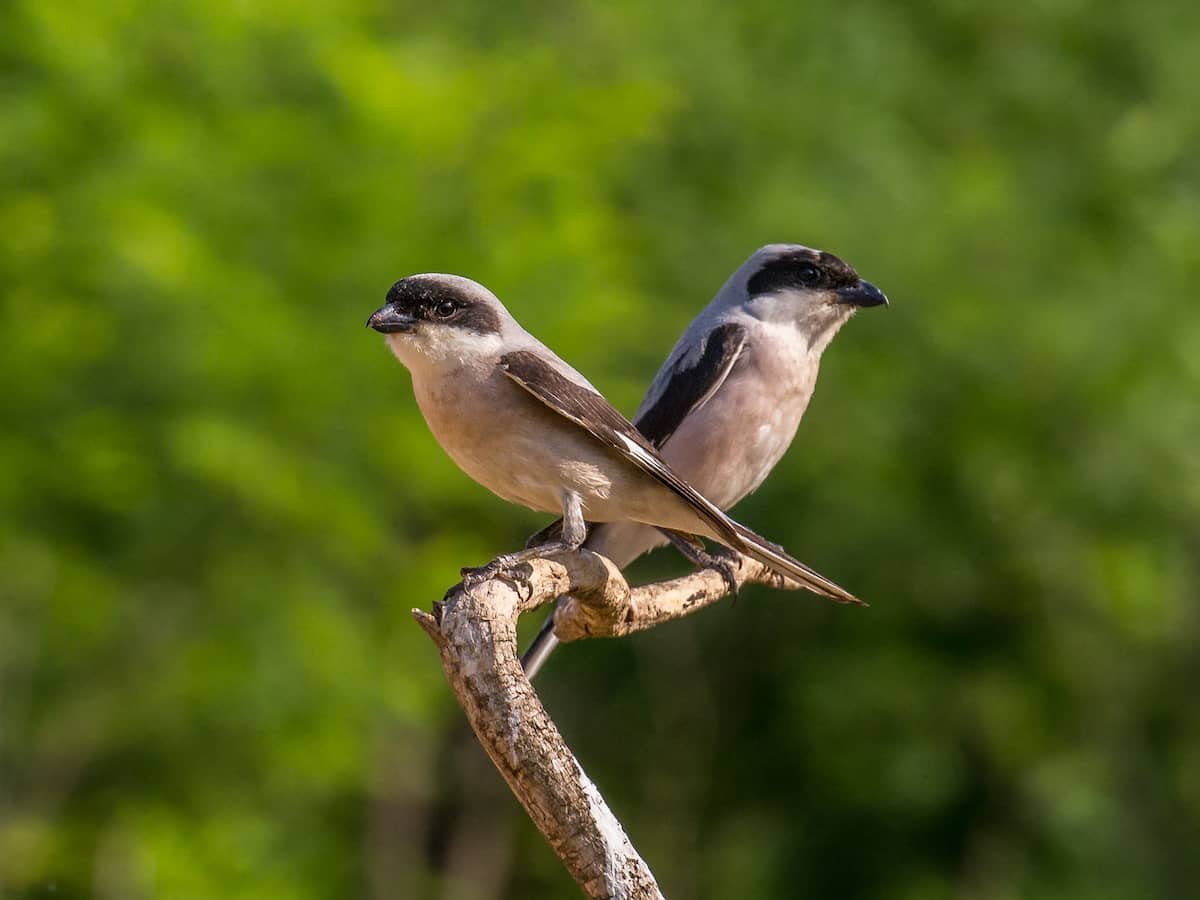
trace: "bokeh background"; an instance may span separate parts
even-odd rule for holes
[[[444,270],[477,277],[628,413],[685,324],[756,245],[792,240],[836,251],[891,295],[891,309],[864,311],[836,338],[793,451],[738,516],[872,602],[865,612],[766,589],[636,638],[563,647],[539,681],[546,704],[672,898],[1182,898],[1200,884],[1200,5],[1190,2],[871,2],[513,3],[53,2],[18,0],[0,5],[0,890],[3,898],[541,898],[573,896],[575,888],[463,728],[432,647],[408,612],[439,599],[459,568],[516,547],[547,519],[498,501],[459,472],[431,439],[412,401],[407,375],[363,323],[398,276]],[[684,571],[669,552],[638,567],[642,580]]]

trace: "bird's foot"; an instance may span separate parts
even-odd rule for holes
[[[735,603],[739,592],[739,586],[736,575],[736,557],[719,552],[706,554],[709,558],[704,567],[716,570],[723,578],[727,586],[731,601]]]
[[[485,565],[476,567],[463,567],[460,571],[463,587],[469,594],[475,588],[487,581],[499,577],[508,577],[511,569],[521,562],[517,554],[504,554],[497,557]]]
[[[699,569],[711,569],[717,571],[726,583],[730,595],[736,600],[739,588],[736,574],[737,554],[723,547],[715,551],[709,551],[698,537],[664,529],[660,529],[688,560]]]
[[[560,540],[530,547],[521,551],[500,555],[484,566],[478,567],[465,567],[460,570],[464,590],[470,593],[477,586],[493,578],[501,577],[511,582],[519,588],[523,583],[529,590],[533,590],[526,579],[519,578],[512,572],[516,567],[537,558],[543,558],[566,552],[576,551],[582,541],[575,543]]]

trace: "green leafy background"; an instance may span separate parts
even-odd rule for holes
[[[834,250],[890,294],[893,307],[861,314],[837,338],[793,451],[737,515],[872,602],[865,612],[764,589],[648,634],[563,648],[539,682],[548,707],[672,898],[1181,898],[1200,885],[1200,315],[1200,5],[1188,2],[813,2],[347,3],[15,0],[0,9],[0,896],[16,898],[533,898],[572,896],[575,888],[463,728],[432,647],[408,613],[439,598],[461,567],[516,547],[547,519],[500,502],[459,472],[428,436],[402,369],[362,323],[398,276],[445,270],[477,277],[628,413],[684,325],[756,245],[788,240]],[[685,567],[665,551],[638,566],[638,578],[664,577]]]

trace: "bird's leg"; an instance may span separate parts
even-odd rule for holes
[[[714,569],[720,573],[728,585],[731,595],[736,596],[738,592],[738,585],[733,564],[734,558],[730,555],[732,551],[723,550],[715,552],[708,551],[700,538],[694,535],[663,528],[657,529],[696,567],[702,569]]]
[[[556,539],[561,535],[563,526],[563,519],[558,519],[551,523],[528,538],[525,545],[526,549],[537,547],[541,546]]]
[[[524,550],[499,556],[483,567],[464,567],[461,571],[464,586],[468,591],[487,580],[510,570],[531,559],[549,556],[559,553],[578,550],[587,538],[587,526],[583,516],[583,507],[580,495],[574,491],[564,491],[562,499],[563,505],[563,520],[555,538],[554,524],[533,536]],[[543,539],[542,543],[533,543],[539,539]]]

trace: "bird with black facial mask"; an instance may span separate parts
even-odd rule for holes
[[[721,509],[728,509],[759,487],[790,446],[814,390],[822,354],[837,332],[860,308],[887,305],[886,295],[832,253],[794,244],[770,244],[759,249],[734,272],[680,338],[653,381],[632,422],[674,470]],[[635,521],[591,524],[584,547],[605,556],[622,568],[667,541],[661,531]],[[557,644],[552,613],[522,658],[525,671],[532,679]]]
[[[698,538],[707,538],[749,557],[814,592],[841,602],[862,603],[857,598],[730,517],[675,472],[654,446],[580,374],[524,329],[490,290],[467,278],[443,274],[420,274],[400,280],[389,290],[385,304],[370,316],[368,326],[385,334],[390,350],[409,369],[418,406],[438,443],[465,473],[502,498],[534,510],[562,514],[562,526],[545,541],[518,552],[501,555],[463,578],[468,589],[531,558],[579,549],[588,537],[588,523],[636,522],[659,530],[696,561],[707,560]],[[833,287],[835,297],[852,298],[849,288]]]

